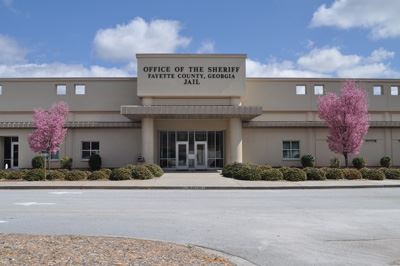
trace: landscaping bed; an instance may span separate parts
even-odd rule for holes
[[[0,265],[144,265],[222,265],[226,266],[235,265],[226,259],[206,252],[203,250],[195,247],[179,245],[163,242],[114,237],[63,236],[48,236],[32,235],[10,234],[0,234]]]
[[[354,168],[345,168],[325,167],[321,168],[309,167],[300,168],[290,167],[286,167],[274,168],[268,165],[261,165],[245,163],[226,164],[222,171],[222,176],[242,180],[259,181],[257,180],[274,181],[281,181],[279,180],[294,181],[321,180],[332,179],[330,180],[345,179],[351,180],[360,179],[374,180],[395,179],[400,180],[400,168],[368,168],[364,167],[360,169]]]
[[[137,179],[141,180],[146,179],[151,179],[157,177],[161,177],[164,173],[162,169],[156,164],[144,164],[136,165],[130,164],[124,167],[112,169],[104,168],[94,171],[73,169],[75,170],[61,169],[45,170],[42,168],[15,170],[0,170],[0,180],[19,180],[32,181],[55,180],[80,181],[83,180],[126,180]]]

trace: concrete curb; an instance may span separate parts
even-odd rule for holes
[[[36,186],[22,185],[18,186],[10,185],[0,186],[0,190],[35,190],[33,189],[41,190],[48,189],[46,190],[55,189],[93,189],[93,190],[97,189],[130,190],[295,190],[318,189],[351,189],[358,188],[356,189],[365,188],[395,188],[400,187],[400,184],[384,184],[380,185],[335,185],[323,186],[319,185],[313,186],[262,186],[258,187],[252,186],[119,186],[99,185],[95,186],[87,185],[82,186],[60,185],[40,185]]]

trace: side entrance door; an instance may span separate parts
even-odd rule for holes
[[[206,169],[207,167],[207,142],[201,142],[197,141],[196,143],[195,141],[195,159],[196,157],[195,164],[195,168],[198,169]]]
[[[188,169],[188,143],[186,142],[181,142],[177,141],[176,144],[176,168],[179,169]]]
[[[11,168],[18,168],[19,164],[19,143],[13,142],[11,144]]]

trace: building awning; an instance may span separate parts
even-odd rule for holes
[[[143,118],[175,119],[210,119],[233,118],[239,118],[246,121],[254,118],[262,114],[262,107],[256,106],[240,106],[218,105],[176,105],[155,105],[149,106],[127,105],[125,106],[121,106],[121,114],[129,118],[134,121],[140,120]]]

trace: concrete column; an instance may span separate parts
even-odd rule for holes
[[[154,163],[154,119],[152,118],[143,118],[142,121],[141,125],[142,143],[142,155],[147,163]]]
[[[240,119],[238,118],[232,118],[229,120],[230,138],[230,158],[231,162],[237,162],[241,163],[242,161],[242,124]]]

